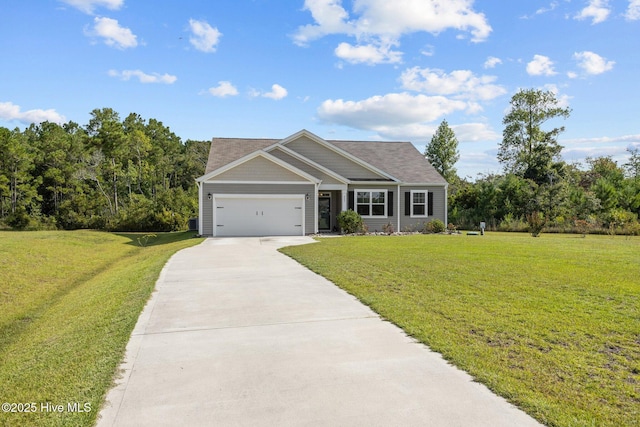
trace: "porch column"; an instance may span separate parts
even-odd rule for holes
[[[347,188],[345,187],[345,188],[340,190],[341,200],[341,206],[340,208],[341,212],[348,210],[347,195]]]

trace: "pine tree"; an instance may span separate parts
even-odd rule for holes
[[[446,120],[443,120],[427,146],[424,153],[425,156],[436,170],[448,181],[450,182],[456,178],[456,170],[454,166],[459,159],[458,142],[454,132],[449,126]]]

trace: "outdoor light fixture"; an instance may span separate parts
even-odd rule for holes
[[[212,195],[213,194],[209,193],[208,193],[207,197],[208,195],[208,200],[212,200]]]
[[[306,193],[305,197],[307,201],[308,200],[310,199],[309,193]]]

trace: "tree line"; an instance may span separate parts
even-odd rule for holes
[[[92,110],[88,125],[82,126],[71,121],[64,124],[46,122],[31,125],[24,130],[0,127],[0,225],[17,229],[70,229],[87,228],[120,231],[172,231],[186,228],[188,219],[198,215],[197,187],[194,180],[205,171],[210,142],[188,140],[184,143],[167,127],[155,119],[146,120],[132,112],[122,121],[118,113],[109,108]]]
[[[426,148],[425,155],[439,172],[449,181],[449,221],[460,229],[476,229],[482,220],[493,230],[512,231],[530,231],[535,237],[543,230],[549,231],[586,233],[597,232],[640,234],[640,152],[638,148],[629,148],[629,161],[621,166],[609,156],[588,158],[585,164],[566,163],[560,156],[562,147],[556,139],[565,127],[544,128],[550,120],[569,118],[571,109],[561,106],[553,92],[533,89],[522,89],[512,97],[509,108],[503,120],[504,130],[497,157],[504,168],[503,173],[485,175],[473,182],[458,177],[454,166],[459,157],[458,143],[453,131],[444,120]]]

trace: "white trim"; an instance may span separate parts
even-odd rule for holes
[[[345,190],[349,187],[347,185],[335,184],[328,184],[320,183],[319,185],[319,189],[320,191],[327,190],[325,191],[341,190]]]
[[[429,192],[426,188],[422,190],[410,190],[410,217],[413,218],[424,218],[428,217],[428,196]],[[413,197],[415,193],[419,193],[424,194],[425,198],[424,205],[425,214],[423,215],[414,215],[414,197]]]
[[[403,185],[405,184],[399,182],[383,181],[353,181],[350,183],[352,186],[357,185],[361,185],[359,186],[368,185],[382,186],[386,185],[390,186],[390,187],[398,185]]]
[[[233,184],[262,185],[262,184],[269,185],[316,185],[318,184],[306,181],[254,181],[224,180],[214,180],[212,181],[206,181],[206,183],[211,184]]]
[[[400,182],[400,180],[357,157],[345,151],[325,140],[310,132],[303,128],[302,130],[284,139],[278,143],[283,146],[303,136],[304,136],[332,151],[348,159],[370,171],[379,175],[390,179],[396,182]]]
[[[396,207],[397,226],[396,230],[397,232],[401,232],[403,230],[400,230],[401,224],[401,218],[402,216],[400,210],[401,204],[401,199],[400,184],[397,185]]]
[[[203,213],[204,208],[203,205],[204,202],[203,197],[203,188],[204,184],[200,182],[197,182],[198,187],[199,205],[198,229],[198,233],[201,237],[203,234],[203,218],[204,220]]]
[[[268,153],[261,150],[257,150],[239,159],[213,171],[212,171],[205,175],[196,179],[198,182],[211,182],[210,180],[216,176],[228,171],[240,165],[258,157],[262,157],[291,172],[303,178],[312,183],[316,183],[320,181],[315,177],[303,171]]]
[[[424,187],[430,186],[428,187],[448,187],[448,183],[430,183],[426,182],[414,183],[404,183],[404,182],[400,184],[403,186]]]
[[[444,216],[445,220],[444,223],[448,228],[448,186],[445,186],[444,189],[444,206],[445,204],[444,210],[445,208]]]
[[[322,172],[330,176],[336,180],[346,184],[350,183],[350,180],[323,166],[280,144],[281,143],[276,143],[264,149],[265,152],[270,152],[276,149],[280,150],[286,154],[297,159]]]
[[[319,233],[318,220],[318,216],[319,200],[318,196],[319,190],[319,185],[315,185],[314,200],[314,234],[318,234]]]
[[[212,195],[214,199],[217,198],[232,198],[236,199],[249,198],[259,198],[270,199],[292,199],[301,198],[306,200],[304,194],[241,194],[229,193],[231,194],[223,193],[217,193]]]
[[[371,193],[376,192],[382,192],[385,194],[384,209],[384,215],[371,215],[373,209],[373,205],[371,194],[369,203],[370,211],[370,215],[361,215],[362,218],[371,219],[384,219],[388,218],[388,189],[362,189],[354,188],[354,209],[357,213],[358,204],[357,199],[358,192],[367,192]]]
[[[302,202],[301,216],[302,215],[301,235],[305,237],[306,225],[305,221],[306,219],[306,198],[304,194],[231,194],[217,193],[212,195],[212,236],[217,237],[216,228],[216,208],[217,210],[216,201],[218,198],[223,199],[300,199]],[[317,207],[316,209],[316,217],[317,215]],[[317,229],[317,223],[315,228]]]

